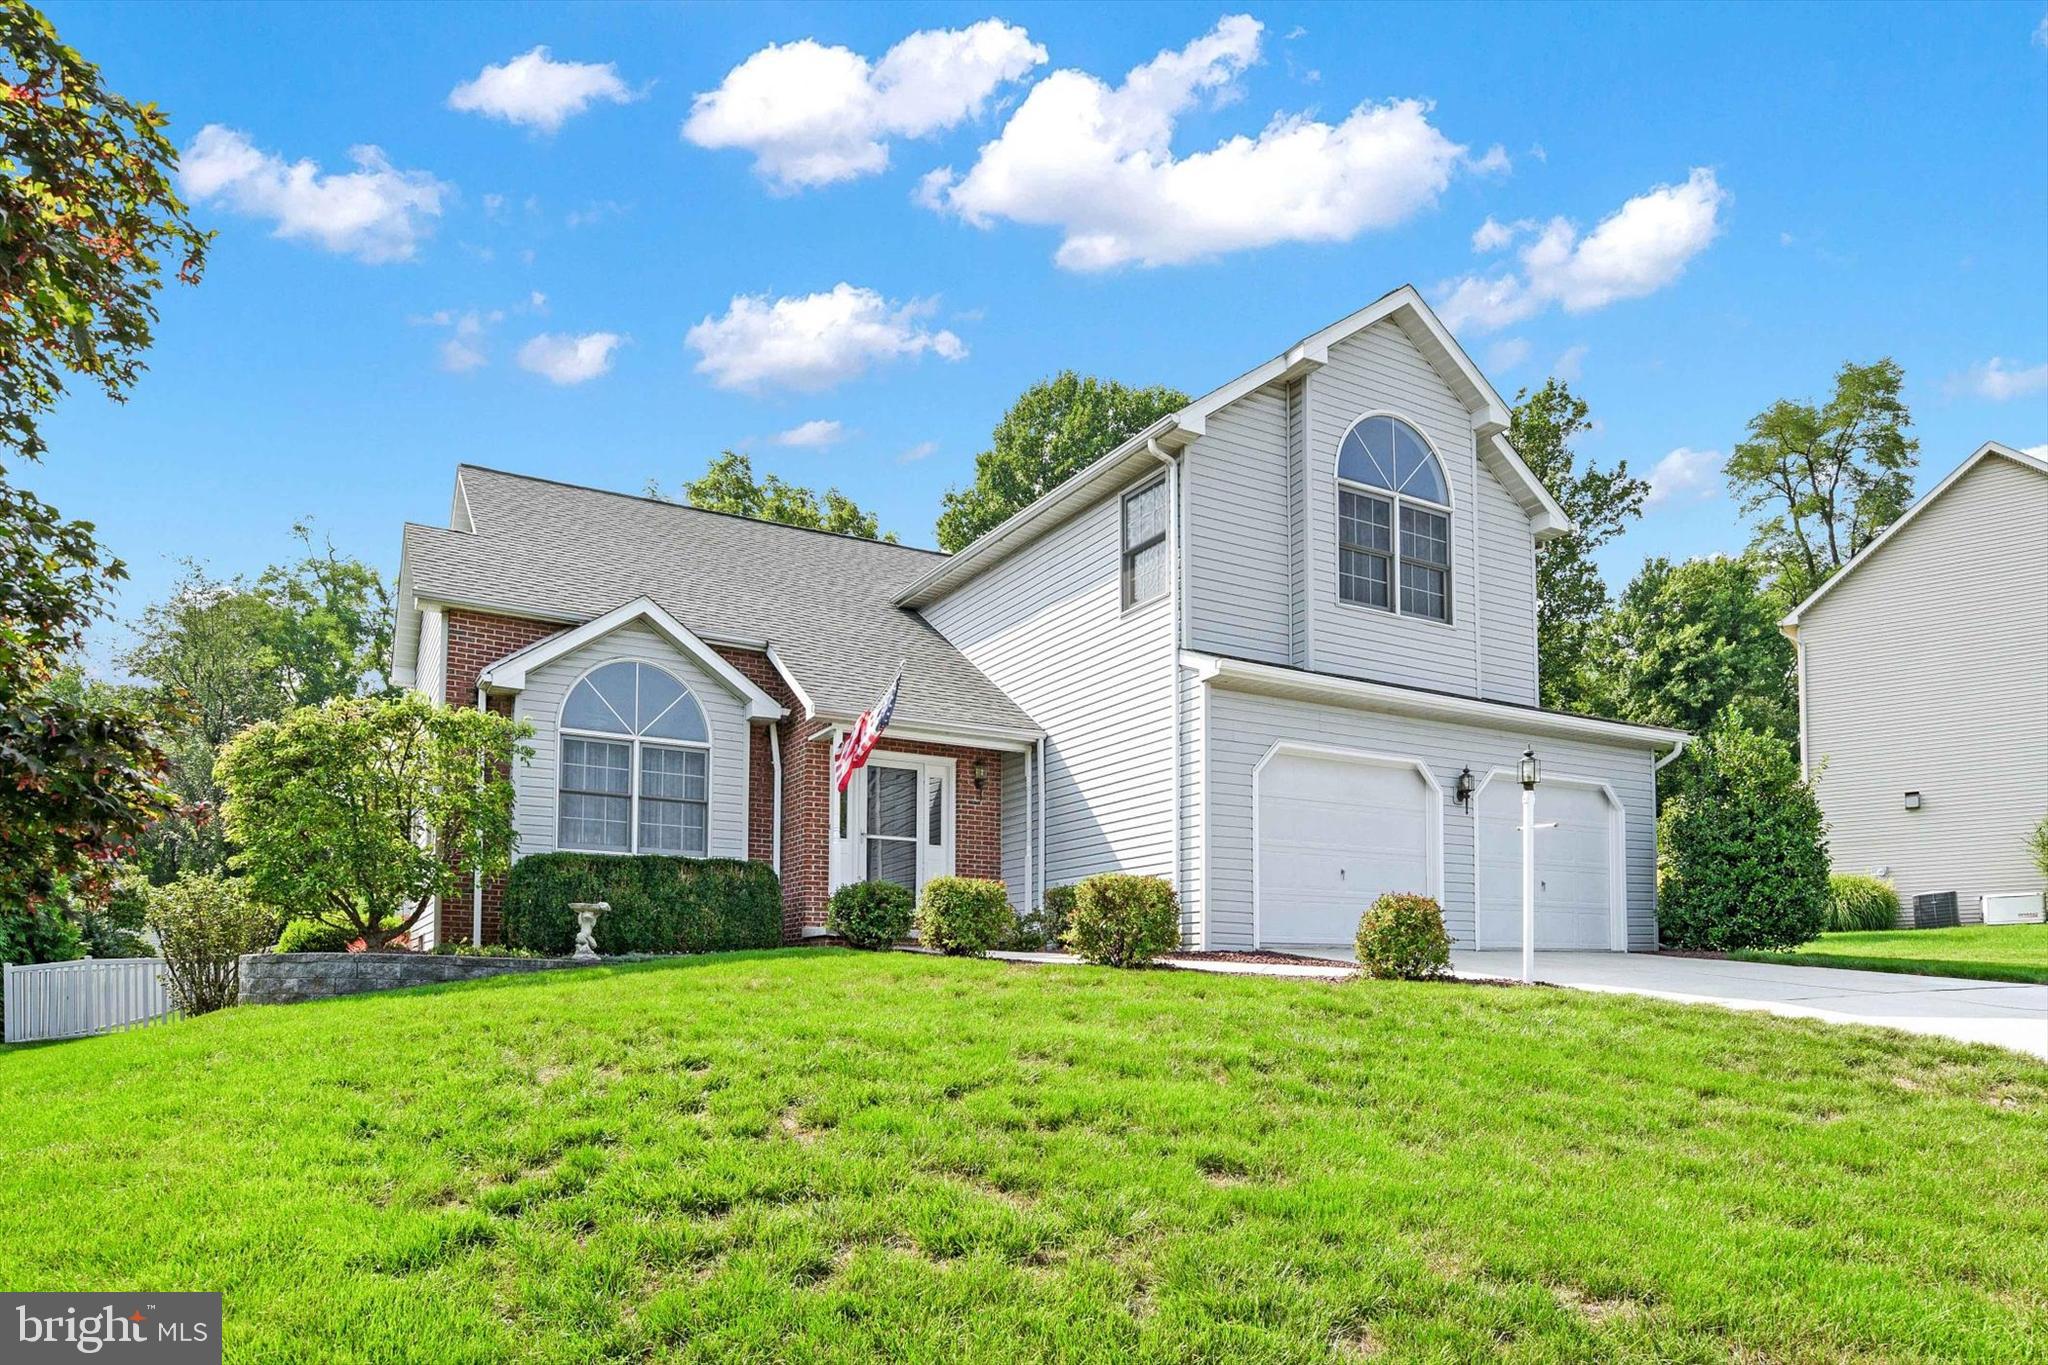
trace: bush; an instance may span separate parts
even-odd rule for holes
[[[918,907],[916,921],[921,945],[949,955],[979,956],[1002,943],[1015,924],[1003,882],[956,877],[938,877],[926,882]]]
[[[540,953],[530,949],[513,947],[501,944],[486,944],[450,943],[438,945],[430,951],[432,955],[467,957],[532,959],[542,957]]]
[[[281,953],[321,952],[326,953],[346,952],[360,936],[353,931],[310,920],[295,920],[287,924],[277,940],[274,951]]]
[[[2027,837],[2027,845],[2037,868],[2044,877],[2048,877],[2048,816],[2044,816]]]
[[[1007,951],[1026,952],[1062,951],[1068,926],[1071,920],[1075,889],[1072,885],[1046,888],[1039,908],[1017,913],[1009,937],[1002,945]]]
[[[1829,874],[1823,817],[1810,785],[1800,779],[1790,746],[1775,736],[1726,726],[1709,732],[1696,747],[1697,761],[1681,789],[1666,803],[1660,819],[1660,938],[1666,947],[1688,950],[1790,949],[1815,937],[1825,924],[1829,901]]]
[[[1109,872],[1088,878],[1075,887],[1070,922],[1064,938],[1069,947],[1086,961],[1119,968],[1141,966],[1180,946],[1180,914],[1173,886],[1161,878]]]
[[[157,936],[168,989],[179,1010],[192,1017],[236,1004],[239,990],[238,958],[243,953],[257,951],[272,941],[277,929],[270,911],[251,900],[241,881],[203,874],[188,874],[151,892],[147,923]]]
[[[828,906],[827,929],[857,948],[876,950],[887,949],[908,936],[916,911],[911,891],[893,882],[869,881],[846,885],[833,895]]]
[[[53,904],[47,902],[23,909],[0,908],[0,964],[23,965],[75,960],[84,955],[78,928]]]
[[[1356,956],[1365,973],[1373,978],[1417,980],[1439,977],[1449,973],[1451,941],[1444,924],[1441,908],[1435,899],[1414,893],[1385,893],[1362,915],[1355,938]]]
[[[779,883],[769,864],[729,859],[697,859],[660,855],[629,856],[558,852],[524,857],[512,867],[503,896],[502,918],[506,943],[548,956],[566,956],[573,950],[577,926],[571,902],[606,902],[612,908],[596,922],[595,938],[601,954],[700,952],[775,947],[782,942],[782,905]]]
[[[1899,896],[1891,883],[1876,877],[1860,874],[1836,873],[1829,878],[1829,900],[1825,920],[1825,929],[1832,932],[1889,930],[1896,927],[1900,908]]]

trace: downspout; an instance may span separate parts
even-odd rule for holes
[[[470,942],[474,946],[480,946],[483,941],[483,886],[480,871],[472,870],[472,929]],[[479,681],[476,694],[476,702],[479,712],[487,711],[487,696],[485,687]]]
[[[1180,530],[1182,483],[1180,462],[1154,438],[1147,438],[1147,451],[1166,466],[1168,513],[1167,541],[1170,574],[1171,624],[1171,646],[1168,670],[1172,727],[1169,796],[1172,811],[1171,870],[1169,879],[1178,903],[1183,895],[1182,864],[1182,707],[1179,656],[1182,648],[1184,577],[1181,560],[1182,550]]]
[[[772,779],[771,816],[771,864],[779,882],[782,876],[782,849],[783,767],[780,751],[778,722],[771,721],[767,729],[770,746]]]
[[[1025,883],[1024,890],[1024,908],[1034,910],[1039,908],[1035,855],[1036,844],[1033,828],[1033,800],[1036,787],[1034,769],[1038,761],[1039,750],[1042,740],[1034,740],[1025,760],[1024,771],[1025,790],[1022,817],[1025,845],[1023,853]]]
[[[1685,749],[1689,740],[1690,736],[1681,736],[1670,752],[1659,759],[1653,765],[1653,776],[1675,760]]]

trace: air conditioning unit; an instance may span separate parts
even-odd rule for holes
[[[1953,891],[1934,893],[1925,893],[1914,896],[1913,913],[1913,927],[1920,929],[1957,926],[1959,922],[1957,893]]]
[[[2037,891],[2014,893],[1985,893],[1982,898],[1983,922],[1988,925],[2009,924],[2041,924],[2048,918],[2044,913],[2044,894]]]

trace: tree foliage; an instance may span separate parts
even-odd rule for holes
[[[1867,365],[1845,363],[1836,375],[1834,393],[1825,405],[1781,399],[1750,420],[1747,439],[1735,445],[1724,470],[1744,513],[1759,518],[1752,546],[1765,557],[1790,600],[1801,601],[1902,514],[1910,500],[1919,442],[1908,434],[1912,416],[1900,396],[1904,372],[1890,358]]]
[[[692,507],[807,529],[896,544],[895,533],[880,533],[878,515],[865,510],[835,487],[828,488],[822,495],[807,487],[793,484],[772,473],[756,480],[749,455],[728,450],[709,462],[703,475],[682,485],[685,499]],[[644,491],[645,496],[672,502],[656,481],[650,480]]]
[[[1598,705],[1599,691],[1592,672],[1594,638],[1611,598],[1591,555],[1639,516],[1650,486],[1629,473],[1625,460],[1606,470],[1578,458],[1572,440],[1590,428],[1587,403],[1554,377],[1538,391],[1518,393],[1512,416],[1510,442],[1572,520],[1572,532],[1543,542],[1537,556],[1539,678],[1543,705],[1570,710],[1590,710]]]
[[[235,1005],[239,992],[239,956],[271,944],[277,928],[273,914],[250,896],[243,881],[211,875],[187,875],[150,893],[147,921],[157,937],[167,986],[178,1008],[190,1017]]]
[[[490,878],[507,870],[513,848],[511,764],[531,757],[527,726],[490,712],[437,706],[414,694],[384,698],[337,699],[256,724],[228,742],[216,767],[226,793],[224,812],[228,836],[240,847],[233,860],[260,899],[291,914],[354,930],[374,949],[412,929],[436,895],[448,900],[466,894],[472,872]]]
[[[1136,433],[1190,402],[1187,395],[1169,387],[1130,388],[1118,382],[1079,376],[1069,369],[1030,387],[1007,410],[993,431],[990,448],[976,455],[974,482],[966,488],[948,488],[935,533],[941,549],[957,552]]]
[[[1708,557],[1675,564],[1663,557],[1648,559],[1607,620],[1598,658],[1595,698],[1601,712],[1626,720],[1699,732],[1728,719],[1786,742],[1796,740],[1799,728],[1794,650],[1777,626],[1787,604],[1755,556]]]
[[[166,259],[175,259],[179,279],[197,282],[210,236],[194,227],[169,181],[177,153],[163,131],[167,118],[151,104],[134,102],[103,86],[98,68],[62,42],[48,18],[22,0],[0,0],[0,441],[31,460],[45,449],[36,422],[63,395],[66,373],[88,378],[118,402],[135,381],[157,317],[154,302]]]

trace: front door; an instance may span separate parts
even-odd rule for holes
[[[851,860],[835,886],[846,881],[881,880],[895,882],[916,895],[930,878],[951,874],[953,867],[953,797],[954,765],[951,760],[876,755],[857,775],[849,801]]]

